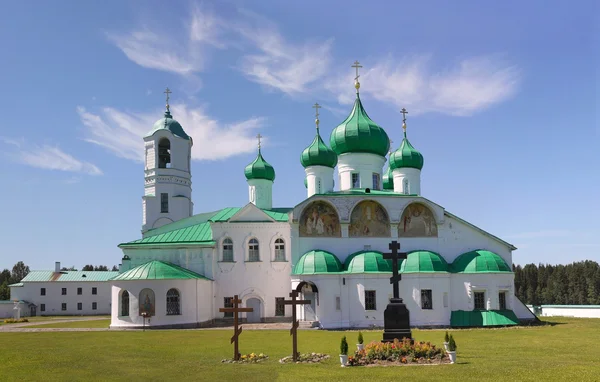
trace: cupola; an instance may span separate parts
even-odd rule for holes
[[[390,155],[389,166],[392,171],[393,177],[393,186],[394,192],[401,193],[407,195],[420,195],[420,177],[424,162],[423,155],[413,147],[407,138],[406,129],[406,114],[408,113],[405,108],[402,109],[403,119],[403,133],[404,137],[399,148]]]
[[[307,197],[317,194],[321,194],[333,191],[333,171],[338,162],[337,154],[325,144],[320,135],[319,126],[319,109],[321,106],[315,102],[316,116],[315,120],[316,128],[316,135],[312,143],[302,152],[300,161],[305,170],[305,183],[307,190]]]
[[[249,202],[255,204],[258,208],[265,209],[272,209],[272,188],[275,177],[275,170],[263,157],[261,151],[261,140],[262,136],[258,133],[257,137],[258,141],[258,154],[255,160],[246,167],[244,172],[249,186]]]

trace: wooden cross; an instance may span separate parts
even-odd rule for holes
[[[405,259],[407,258],[407,253],[401,253],[397,251],[400,249],[400,244],[396,241],[392,241],[389,245],[389,249],[393,252],[389,253],[386,253],[383,255],[384,259],[392,259],[392,269],[393,275],[390,279],[390,283],[393,284],[393,299],[399,299],[399,282],[402,278],[401,279],[401,274],[398,273],[399,268],[398,265],[398,260]]]
[[[239,350],[239,336],[242,332],[242,327],[237,328],[239,324],[238,317],[238,312],[253,312],[253,308],[244,308],[238,305],[243,302],[238,298],[238,295],[235,295],[232,300],[233,306],[232,308],[220,308],[218,312],[227,313],[234,313],[234,334],[231,339],[231,343],[234,343],[234,360],[238,361],[240,357]]]
[[[258,140],[258,147],[260,150],[261,146],[261,138],[263,137],[259,132],[259,135],[258,133],[256,137]]]
[[[165,92],[162,93],[166,94],[166,108],[169,109],[169,99],[170,99],[169,95],[172,93],[168,87],[167,87],[165,91]]]
[[[298,292],[294,289],[290,294],[291,300],[285,300],[282,302],[286,305],[292,305],[292,327],[289,334],[293,336],[293,361],[296,362],[298,357],[297,344],[297,329],[299,326],[299,322],[296,316],[296,309],[297,305],[309,304],[312,302],[309,300],[297,300]]]

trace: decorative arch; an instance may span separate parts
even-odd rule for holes
[[[349,233],[349,237],[390,237],[391,235],[389,215],[384,207],[377,202],[370,200],[365,200],[356,204],[352,211],[350,218]]]
[[[403,211],[398,228],[398,237],[438,237],[438,229],[435,217],[431,209],[422,203],[411,203]]]
[[[181,295],[178,289],[172,288],[167,291],[166,298],[166,306],[167,310],[166,315],[181,315]]]
[[[130,296],[128,291],[123,289],[121,292],[119,310],[120,308],[119,316],[124,317],[128,317],[130,314]]]
[[[295,290],[300,293],[305,286],[309,286],[315,294],[319,292],[318,288],[314,282],[310,281],[302,281],[296,286]]]
[[[303,210],[299,222],[299,237],[341,237],[341,228],[339,216],[335,207],[329,203],[321,200],[317,200],[308,204]]]
[[[139,298],[139,314],[143,316],[144,312],[147,316],[155,316],[155,295],[153,289],[145,288],[140,291]]]

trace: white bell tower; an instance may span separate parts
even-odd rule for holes
[[[180,124],[170,114],[169,97],[171,91],[167,88],[165,92],[167,101],[165,115],[155,123],[152,130],[144,137],[145,147],[145,192],[143,198],[143,218],[142,235],[149,230],[192,216],[193,210],[190,163],[191,159],[191,150],[193,143],[192,137],[187,135]]]

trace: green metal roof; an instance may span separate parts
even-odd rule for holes
[[[169,243],[187,243],[189,244],[194,243],[215,244],[212,240],[212,232],[209,221],[202,223],[179,229],[155,235],[150,236],[126,243],[120,244],[121,245],[135,245],[146,244]]]
[[[383,254],[381,252],[373,251],[360,251],[348,256],[345,262],[345,271],[349,273],[360,273],[383,272],[391,273],[392,269],[391,262],[383,258]]]
[[[303,254],[294,267],[293,274],[298,275],[305,275],[325,273],[337,273],[342,272],[343,268],[342,264],[336,256],[329,252],[321,250],[313,250]]]
[[[500,256],[493,252],[485,250],[474,250],[461,255],[454,260],[450,268],[452,272],[457,273],[510,273],[513,271]]]
[[[390,166],[392,170],[398,168],[413,168],[421,170],[424,163],[424,159],[422,154],[414,148],[408,140],[406,136],[406,132],[404,132],[404,138],[399,149],[392,153],[390,157]]]
[[[360,152],[376,154],[385,157],[389,149],[389,138],[386,131],[369,118],[365,110],[357,92],[357,96],[352,111],[345,121],[343,122],[332,131],[330,138],[330,145],[334,152],[339,155],[346,153],[356,153]]]
[[[276,180],[275,179],[275,171],[273,167],[264,159],[261,153],[261,149],[259,148],[258,154],[255,160],[251,163],[245,168],[245,175],[248,180],[253,179],[264,179],[272,181]]]
[[[16,283],[8,285],[8,287],[22,287],[25,285],[21,282],[17,283]]]
[[[113,278],[113,281],[123,281],[146,280],[193,279],[201,279],[210,280],[204,276],[190,270],[168,262],[154,260],[136,267]]]
[[[189,140],[190,138],[185,132],[179,122],[174,119],[173,118],[168,109],[164,115],[164,117],[155,122],[153,128],[150,132],[146,134],[147,137],[152,136],[156,131],[164,129],[171,131],[175,135],[184,139]]]
[[[467,311],[460,310],[451,312],[451,327],[471,327],[494,326],[501,326],[518,325],[519,320],[512,310],[481,310]]]
[[[446,272],[450,271],[448,265],[444,258],[438,254],[434,252],[423,250],[409,252],[407,255],[407,259],[403,260],[400,267],[400,273],[425,273]]]
[[[393,191],[394,187],[393,175],[393,171],[391,167],[389,165],[387,170],[384,174],[382,184],[383,182],[383,190],[388,190]]]
[[[118,272],[106,271],[63,271],[59,272],[49,271],[32,271],[27,274],[27,276],[21,280],[21,283],[32,282],[100,282],[107,281],[118,274]]]
[[[337,164],[338,159],[336,153],[325,144],[319,133],[319,129],[317,127],[317,133],[312,143],[302,152],[300,160],[303,167],[316,166],[324,166],[334,168]]]

